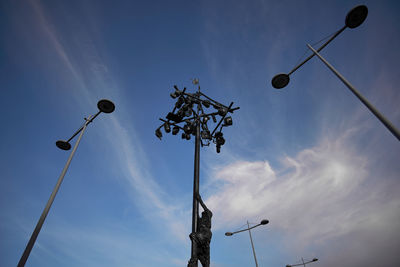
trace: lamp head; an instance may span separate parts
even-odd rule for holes
[[[223,133],[221,132],[216,132],[215,135],[217,147],[219,144],[220,146],[225,144],[225,139],[223,137]]]
[[[227,113],[227,109],[223,107],[220,107],[218,110],[218,114],[221,116],[223,116]]]
[[[159,127],[157,130],[156,128],[155,134],[161,141],[162,138],[162,133]]]
[[[171,127],[170,127],[169,123],[165,123],[164,125],[164,129],[166,133],[169,133],[171,131]]]
[[[201,138],[204,139],[212,139],[211,135],[209,130],[203,130],[201,133]]]
[[[101,99],[97,104],[98,109],[102,112],[107,113],[111,113],[115,110],[115,106],[112,101],[105,99]]]
[[[350,28],[355,28],[359,26],[363,23],[366,18],[368,14],[368,8],[364,5],[359,5],[350,10],[346,17],[345,21],[345,25]]]
[[[313,262],[318,261],[318,260],[319,259],[315,258],[312,260]]]
[[[281,73],[274,76],[271,82],[273,87],[276,89],[281,89],[285,87],[286,87],[290,80],[289,74]]]
[[[225,140],[223,136],[223,133],[221,132],[216,132],[215,134],[216,148],[216,152],[219,153],[220,153],[221,146],[225,144]]]
[[[192,125],[188,123],[186,124],[185,124],[183,128],[184,128],[185,133],[189,134],[192,133],[193,129]]]
[[[171,120],[177,123],[180,123],[182,120],[183,116],[180,114],[175,114],[171,112],[169,112],[166,117],[169,120]]]
[[[202,101],[202,104],[207,108],[211,107],[210,106],[210,102],[211,101],[206,100]]]
[[[65,150],[70,150],[71,148],[71,147],[70,143],[67,142],[63,140],[59,140],[56,142],[56,146],[60,149]]]
[[[230,232],[226,232],[225,235],[228,236],[232,236],[234,234]]]
[[[177,135],[179,131],[179,127],[178,126],[174,126],[172,130],[172,134],[175,135]]]
[[[232,117],[228,116],[230,117],[225,117],[224,120],[224,126],[231,126],[233,124]]]
[[[179,95],[178,91],[176,91],[170,94],[171,98],[175,99],[175,97],[176,99]]]
[[[211,116],[214,123],[218,122],[217,121],[217,120],[214,114],[211,115]]]
[[[261,225],[265,225],[269,223],[269,221],[265,219],[263,219],[260,223]]]
[[[176,108],[180,108],[184,102],[183,98],[179,98],[175,104]]]

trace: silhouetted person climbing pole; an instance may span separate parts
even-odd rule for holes
[[[198,227],[196,232],[189,235],[190,239],[195,243],[195,250],[194,257],[191,258],[188,264],[188,267],[192,267],[197,266],[197,261],[199,260],[203,267],[210,267],[210,243],[212,236],[211,227],[211,223],[212,213],[207,207],[202,200],[201,196],[197,194],[197,199],[204,210],[201,217],[198,220]]]

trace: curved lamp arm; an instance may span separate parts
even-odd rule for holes
[[[259,226],[262,225],[268,224],[269,222],[269,221],[265,219],[263,220],[258,224],[254,226],[241,230],[234,232],[226,232],[225,235],[228,236],[232,236],[234,234],[241,232],[250,230]]]
[[[286,265],[286,267],[291,267],[304,265],[303,266],[306,264],[310,264],[309,263],[318,261],[318,259],[316,258],[313,259],[307,262],[296,264],[290,265]]]

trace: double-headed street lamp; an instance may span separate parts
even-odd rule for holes
[[[85,119],[85,123],[66,141],[60,140],[55,143],[57,147],[63,150],[70,150],[71,146],[69,142],[79,133],[80,134],[69,157],[67,161],[48,201],[41,215],[24,251],[22,255],[18,264],[18,267],[23,267],[27,260],[33,247],[47,215],[49,211],[57,193],[69,166],[86,128],[100,113],[109,113],[114,112],[115,106],[110,100],[103,99],[98,102],[97,106],[99,110],[96,114]]]
[[[299,266],[303,265],[305,267],[306,265],[307,264],[318,261],[318,259],[316,258],[312,258],[314,259],[305,262],[303,258],[302,259],[302,263],[289,265],[286,265],[286,267],[290,267]]]
[[[265,219],[263,219],[260,223],[255,225],[251,227],[250,226],[249,222],[247,220],[247,227],[248,228],[233,232],[226,232],[225,235],[227,236],[231,236],[237,233],[245,231],[248,231],[249,233],[252,249],[255,262],[256,266],[257,267],[258,267],[258,264],[255,251],[253,242],[251,233],[251,229],[252,229],[261,225],[265,225],[269,223],[269,221]]]
[[[345,25],[335,33],[334,33],[332,37],[324,43],[321,47],[317,49],[317,52],[321,51],[325,47],[342,32],[347,28],[353,29],[359,26],[363,23],[366,18],[368,14],[368,9],[365,5],[355,6],[352,10],[350,10],[346,17],[345,21]],[[274,88],[279,89],[283,88],[287,86],[290,80],[290,75],[293,73],[313,57],[316,54],[312,54],[303,61],[296,66],[288,73],[281,73],[274,76],[271,82]]]
[[[359,26],[363,23],[366,18],[368,14],[368,8],[364,5],[359,5],[350,10],[346,17],[345,21],[345,25],[340,29],[327,41],[319,48],[317,49],[312,48],[311,45],[307,44],[308,48],[312,50],[313,54],[308,57],[302,62],[296,66],[288,73],[281,73],[274,76],[271,82],[273,87],[277,89],[283,88],[287,86],[290,80],[290,75],[308,61],[315,55],[333,72],[364,105],[375,115],[396,138],[400,141],[400,131],[387,119],[364,97],[357,91],[355,87],[348,82],[339,72],[322,57],[319,53],[322,49],[347,28],[353,29]]]
[[[192,234],[198,232],[199,228],[198,222],[199,216],[199,180],[200,158],[200,146],[209,146],[210,142],[216,143],[216,153],[220,153],[221,146],[225,144],[225,140],[222,131],[223,127],[232,126],[232,117],[228,116],[228,113],[232,113],[240,107],[233,108],[233,102],[228,106],[222,104],[212,99],[200,91],[200,87],[198,79],[194,79],[193,84],[198,86],[196,93],[187,93],[185,88],[180,91],[176,85],[174,87],[175,91],[169,95],[177,100],[172,111],[168,113],[165,119],[159,118],[163,123],[155,130],[155,134],[161,141],[162,135],[161,129],[163,128],[166,133],[172,132],[172,135],[176,135],[181,131],[181,135],[182,139],[190,140],[193,134],[195,141],[194,172],[193,199],[192,228]],[[198,262],[198,254],[199,250],[196,246],[194,239],[191,239],[192,243],[191,248],[191,260],[188,262],[193,266],[197,266]],[[216,125],[213,130],[209,129],[208,124],[212,120]],[[208,111],[208,109],[213,107],[214,111]],[[220,117],[218,121],[216,117]]]

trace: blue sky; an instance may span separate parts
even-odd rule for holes
[[[347,11],[360,3],[369,7],[367,20],[357,29],[347,29],[321,53],[396,126],[400,128],[400,94],[399,89],[400,5],[395,1],[182,1],[5,1],[0,2],[0,78],[3,113],[1,117],[0,240],[0,266],[16,266],[68,156],[68,152],[57,149],[54,141],[68,138],[83,122],[83,118],[97,111],[96,102],[105,97],[117,105],[114,113],[101,115],[88,127],[26,266],[185,266],[190,257],[190,243],[194,141],[182,141],[179,136],[164,136],[161,142],[153,133],[175,102],[169,96],[174,84],[192,89],[191,78],[198,77],[204,93],[225,104],[234,103],[242,108],[233,114],[233,126],[223,131],[227,141],[220,154],[215,154],[215,147],[201,148],[200,192],[214,214],[211,248],[211,266],[250,266],[254,264],[248,235],[244,233],[227,238],[223,233],[236,230],[246,223],[269,219],[270,223],[253,231],[259,266],[283,266],[316,257],[321,260],[313,266],[395,266],[400,260],[400,181],[400,143],[318,59],[313,59],[292,75],[288,87],[277,92],[269,83],[274,74],[290,71],[305,52],[307,43],[313,44],[342,27]]]

